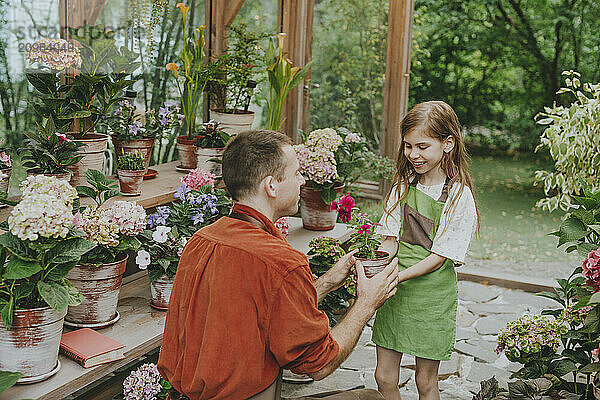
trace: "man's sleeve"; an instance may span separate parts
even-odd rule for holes
[[[285,278],[274,300],[270,318],[268,343],[269,349],[281,367],[300,374],[312,373],[320,370],[335,358],[339,351],[339,347],[330,334],[328,316],[317,307],[317,294],[312,281],[312,276],[307,266],[302,266],[290,272]]]

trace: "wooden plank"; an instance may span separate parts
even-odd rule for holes
[[[238,14],[245,1],[246,0],[228,0],[225,10],[224,25],[226,30],[233,22],[235,18]]]
[[[542,279],[531,277],[527,277],[489,271],[479,271],[466,268],[463,272],[460,267],[457,271],[457,276],[458,280],[469,281],[480,283],[487,285],[493,285],[511,289],[517,289],[533,293],[538,293],[544,291],[553,291],[554,286],[553,281],[546,279]]]

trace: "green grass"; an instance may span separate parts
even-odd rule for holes
[[[541,188],[533,186],[533,177],[536,170],[550,167],[546,162],[537,160],[532,157],[484,156],[474,156],[471,163],[471,170],[475,185],[475,195],[478,202],[480,217],[480,227],[479,234],[471,245],[469,255],[473,258],[511,261],[516,262],[572,262],[578,260],[576,253],[567,254],[561,249],[556,249],[557,239],[547,234],[557,229],[564,214],[561,210],[550,213],[535,207],[535,203],[544,196]],[[358,206],[378,219],[382,213],[381,203],[361,199]]]

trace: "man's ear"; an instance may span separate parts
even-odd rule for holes
[[[272,176],[266,176],[261,183],[261,188],[266,192],[267,196],[272,198],[276,197],[277,180]]]
[[[443,150],[445,153],[449,153],[454,149],[455,145],[455,137],[451,135],[444,140],[443,146]]]

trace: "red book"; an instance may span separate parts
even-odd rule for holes
[[[83,328],[63,334],[61,338],[60,349],[63,354],[79,363],[85,368],[89,368],[101,364],[125,358],[124,355],[124,345],[90,328]]]

